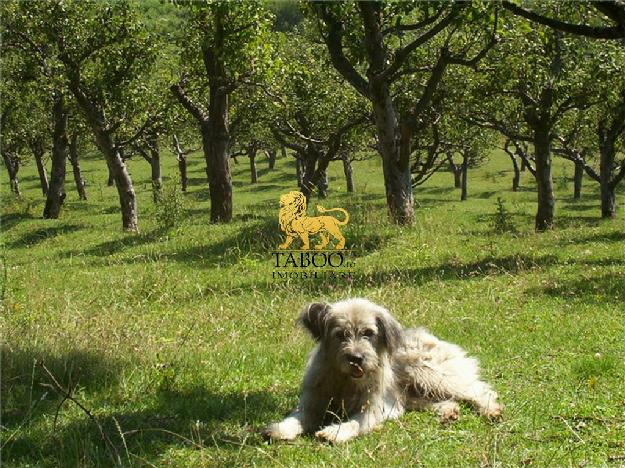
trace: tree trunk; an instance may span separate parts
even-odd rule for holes
[[[462,184],[461,177],[462,179],[462,169],[461,165],[455,164],[451,153],[447,153],[447,159],[449,163],[449,170],[453,173],[454,179],[454,188],[461,188]]]
[[[45,166],[43,162],[44,152],[43,142],[38,139],[31,143],[31,149],[33,153],[36,164],[41,186],[42,192],[45,197],[48,191],[49,186],[48,179]]]
[[[250,166],[251,184],[256,184],[258,181],[258,177],[256,164],[257,148],[255,143],[249,144],[247,149]]]
[[[348,156],[345,153],[342,157],[343,167],[346,183],[346,189],[348,193],[354,193],[353,171],[351,163]]]
[[[463,160],[461,168],[461,201],[467,200],[467,190],[468,168],[469,156],[465,151],[463,154]]]
[[[160,152],[158,144],[158,135],[152,131],[147,137],[147,142],[151,158],[150,160],[151,170],[151,179],[153,194],[153,200],[156,204],[160,200],[162,191],[162,183],[160,159]]]
[[[115,185],[115,180],[113,172],[107,162],[108,171],[108,175],[107,186],[111,187]]]
[[[521,161],[521,166],[520,170],[521,172],[525,172],[527,168],[527,163],[523,158]]]
[[[14,155],[6,151],[2,151],[2,155],[4,162],[6,168],[9,176],[10,182],[10,186],[11,190],[17,198],[21,197],[19,182],[17,175],[19,170],[19,162],[18,158]]]
[[[615,159],[615,149],[614,140],[608,136],[605,129],[600,129],[600,142],[599,146],[600,152],[600,171],[599,176],[601,199],[601,218],[614,218],[616,215],[615,192],[611,184],[611,176]]]
[[[462,186],[462,168],[458,168],[457,169],[455,165],[452,169],[454,177],[454,187],[457,188],[461,188]]]
[[[392,221],[398,224],[411,224],[414,219],[412,184],[409,163],[411,134],[408,130],[408,125],[403,126],[400,138],[400,126],[386,82],[376,86],[372,85],[372,98],[374,119],[378,137],[378,149],[383,161],[383,170],[387,203],[390,215]]]
[[[282,145],[281,150],[282,157],[286,159],[287,157],[287,150],[285,146],[283,146]]]
[[[186,192],[188,184],[187,167],[187,163],[186,156],[180,146],[177,136],[174,133],[173,137],[173,141],[177,159],[181,185],[182,192]]]
[[[59,93],[55,98],[53,108],[53,118],[54,122],[53,141],[51,160],[51,176],[45,205],[43,214],[43,218],[50,219],[58,219],[62,205],[66,196],[65,190],[66,163],[68,155],[68,113],[63,95]]]
[[[323,199],[327,198],[328,192],[328,181],[327,174],[326,170],[318,170],[315,179],[317,189],[319,198]]]
[[[520,181],[520,172],[519,165],[517,160],[514,156],[513,154],[509,154],[510,157],[513,165],[513,169],[512,190],[513,192],[517,192],[519,187]],[[524,164],[523,160],[521,160],[523,165]]]
[[[574,189],[573,200],[577,200],[581,198],[581,193],[583,176],[584,170],[582,162],[575,162],[574,183]]]
[[[212,85],[210,89],[210,100],[208,121],[202,131],[204,151],[206,162],[206,171],[209,183],[209,191],[211,202],[211,222],[230,222],[232,218],[232,184],[230,172],[228,151],[229,145],[228,114],[228,95],[221,85]]]
[[[85,182],[82,176],[79,162],[78,151],[78,133],[73,133],[70,139],[69,152],[70,160],[72,167],[74,180],[79,197],[80,200],[87,200],[85,185]]]
[[[297,180],[298,188],[302,189],[303,179],[303,173],[302,166],[303,168],[302,160],[302,156],[303,155],[299,154],[295,161],[296,163],[296,176]]]
[[[277,153],[275,149],[268,149],[267,152],[268,162],[268,166],[269,170],[273,170],[275,169],[275,165]]]
[[[549,137],[549,129],[545,130],[534,130],[534,137],[535,157],[537,190],[538,194],[538,207],[535,222],[535,229],[539,232],[545,231],[553,228],[555,201],[553,189],[551,154],[551,143]]]
[[[114,143],[111,133],[94,124],[93,128],[96,138],[96,142],[100,150],[104,154],[109,170],[109,177],[111,175],[117,189],[122,217],[122,221],[123,229],[130,232],[138,232],[138,219],[136,197],[130,174],[118,148]]]
[[[301,191],[306,197],[307,201],[309,199],[316,185],[315,174],[318,158],[319,160],[319,154],[316,148],[309,144],[305,152],[302,166],[303,172],[302,176]]]

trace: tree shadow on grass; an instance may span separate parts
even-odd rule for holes
[[[8,248],[18,248],[28,246],[33,246],[50,238],[78,231],[84,228],[85,226],[81,224],[65,224],[61,225],[56,225],[40,228],[33,231],[26,232],[20,237],[8,244]],[[48,222],[54,222],[53,220]]]
[[[489,199],[493,197],[493,195],[495,195],[502,192],[498,191],[485,191],[483,192],[477,193],[474,195],[470,196],[470,198]]]
[[[453,192],[458,189],[452,186],[448,187],[419,187],[414,190],[414,193],[417,197],[420,193],[431,194],[443,194]]]
[[[564,217],[558,217],[553,221],[557,230],[559,228],[564,229],[573,227],[586,226],[598,226],[603,220],[598,216],[566,216]]]
[[[71,250],[63,253],[62,257],[70,257],[82,254],[103,257],[118,253],[126,249],[156,242],[168,231],[164,228],[158,228],[151,231],[138,234],[129,234],[124,237],[104,242],[88,249],[75,250]]]
[[[185,263],[202,262],[218,263],[222,265],[230,265],[238,263],[244,257],[248,255],[263,256],[269,257],[269,253],[277,248],[283,240],[276,218],[258,218],[249,225],[242,228],[234,235],[215,243],[191,247],[186,249],[182,249],[167,255],[168,259]]]
[[[79,466],[86,460],[95,465],[106,466],[117,462],[133,464],[137,459],[157,461],[161,454],[173,447],[199,450],[208,447],[217,447],[229,450],[240,450],[242,445],[260,445],[262,441],[257,430],[272,419],[278,406],[276,394],[265,391],[239,392],[216,392],[198,385],[188,389],[156,389],[156,398],[149,398],[150,403],[140,409],[110,412],[103,416],[94,411],[95,421],[89,418],[86,414],[42,438],[28,434],[17,438],[7,446],[4,453],[6,461],[38,463],[49,460],[52,466],[60,462],[67,466]]]
[[[589,303],[606,304],[604,303],[622,304],[625,299],[625,274],[619,274],[609,273],[607,274],[588,277],[580,274],[580,278],[576,279],[553,282],[548,283],[544,286],[535,288],[529,291],[530,294],[540,294],[570,300],[577,299]]]
[[[0,351],[2,374],[2,383],[0,391],[2,398],[2,423],[5,428],[14,428],[23,423],[25,419],[36,419],[55,410],[58,400],[56,394],[48,388],[40,385],[51,381],[42,364],[66,387],[78,386],[82,391],[93,392],[105,387],[116,385],[121,363],[88,350],[76,349],[63,352],[53,353],[45,350],[27,349],[3,346]]]
[[[257,184],[250,184],[250,192],[260,192],[269,191],[282,190],[286,191],[290,189],[283,184],[269,183],[265,183],[261,182]]]
[[[268,286],[270,290],[292,289],[305,290],[314,295],[325,295],[330,290],[338,290],[352,288],[358,288],[377,287],[392,284],[410,284],[414,286],[419,286],[435,280],[449,281],[458,280],[468,280],[482,277],[508,274],[513,275],[539,268],[552,266],[558,263],[557,257],[553,255],[547,255],[536,257],[521,255],[512,255],[503,257],[487,257],[481,260],[469,263],[457,262],[452,262],[420,268],[384,270],[380,270],[367,274],[357,274],[347,277],[343,274],[320,274],[317,279],[313,278],[294,278],[270,282]]]
[[[575,243],[580,243],[578,244],[593,242],[621,242],[625,241],[625,232],[619,231],[614,231],[609,233],[598,233],[594,235],[588,235],[559,240],[560,245],[565,245]]]
[[[599,206],[598,203],[589,204],[580,202],[568,202],[563,203],[563,207],[566,211],[571,212],[582,212],[592,210],[599,210]]]
[[[21,222],[27,220],[40,219],[34,215],[30,212],[26,212],[20,213],[13,212],[13,213],[4,214],[0,214],[0,232],[6,232],[10,230]]]

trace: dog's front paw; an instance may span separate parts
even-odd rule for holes
[[[441,423],[445,424],[452,423],[458,420],[460,415],[460,409],[458,405],[451,405],[441,410],[440,419]]]
[[[350,425],[346,424],[335,424],[327,426],[320,430],[315,433],[315,436],[318,440],[330,443],[339,443],[344,442],[352,438],[357,434],[351,429]]]
[[[292,430],[288,427],[284,427],[285,425],[281,423],[274,423],[265,427],[261,432],[262,437],[266,440],[270,441],[275,440],[294,440],[298,436],[298,432]]]
[[[499,422],[503,420],[503,407],[499,404],[491,404],[485,411],[483,415],[493,422]]]

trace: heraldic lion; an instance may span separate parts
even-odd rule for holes
[[[345,239],[340,230],[339,226],[346,226],[349,220],[349,215],[347,211],[341,208],[325,209],[317,204],[317,212],[322,213],[334,211],[341,211],[345,216],[343,222],[332,216],[306,216],[307,202],[305,195],[298,191],[292,191],[280,196],[279,222],[281,230],[285,233],[286,239],[278,248],[287,249],[298,236],[302,242],[302,250],[309,250],[309,236],[318,233],[321,238],[321,242],[315,245],[315,249],[320,250],[326,247],[330,240],[330,235],[338,241],[334,249],[343,249],[345,245]]]

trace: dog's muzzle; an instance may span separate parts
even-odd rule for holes
[[[349,362],[350,373],[351,377],[358,379],[364,377],[364,371],[362,367],[363,357],[361,354],[352,354],[347,356],[348,364]]]

